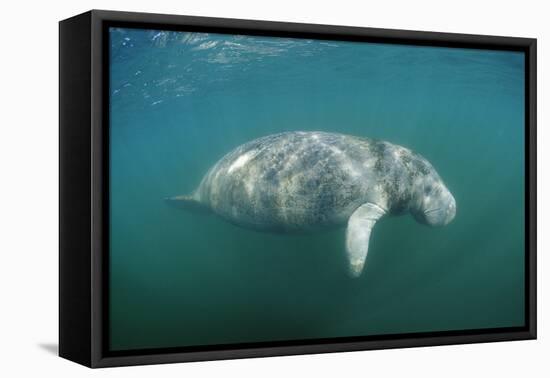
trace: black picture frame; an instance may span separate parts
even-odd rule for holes
[[[89,367],[101,367],[317,353],[468,343],[536,339],[536,39],[396,30],[275,22],[92,10],[83,14],[61,21],[59,25],[59,159],[59,213],[59,355]],[[112,26],[118,26],[168,30],[205,31],[222,33],[317,38],[338,40],[393,43],[432,46],[521,51],[525,53],[525,204],[525,315],[526,323],[523,327],[340,338],[282,342],[271,342],[146,350],[127,352],[109,352],[107,345],[108,326],[108,263],[109,155],[108,28]]]

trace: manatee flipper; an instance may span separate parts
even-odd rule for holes
[[[181,195],[179,196],[169,197],[165,198],[165,201],[172,206],[189,211],[195,213],[205,213],[210,212],[209,207],[204,204],[197,199],[195,195]]]
[[[385,210],[377,205],[370,203],[365,203],[355,210],[349,218],[346,233],[346,251],[349,264],[350,274],[354,277],[359,277],[363,269],[368,250],[371,231],[377,221],[385,214]]]

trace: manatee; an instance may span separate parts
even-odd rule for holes
[[[410,213],[418,222],[431,226],[443,226],[452,221],[456,212],[455,199],[431,164],[420,155],[404,147],[384,141],[326,132],[309,132],[297,131],[280,133],[259,138],[238,147],[220,159],[206,174],[197,189],[190,194],[166,198],[170,203],[185,208],[212,212],[236,225],[261,231],[289,233],[294,232],[312,232],[347,225],[345,246],[351,277],[359,277],[363,270],[368,250],[371,231],[378,220],[385,215],[399,215]]]

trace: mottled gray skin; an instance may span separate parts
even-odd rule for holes
[[[220,216],[237,225],[258,230],[278,232],[296,232],[313,231],[348,224],[348,253],[353,276],[359,275],[363,267],[371,228],[383,214],[399,215],[409,212],[420,222],[430,225],[444,225],[451,221],[455,214],[455,201],[435,170],[426,159],[406,148],[383,141],[325,132],[286,132],[256,139],[237,148],[223,157],[208,172],[192,196],[180,196],[173,199],[204,205]],[[352,224],[351,220],[356,218],[360,221]],[[364,228],[367,234],[359,236]],[[367,243],[363,250],[358,246]],[[357,209],[368,203],[362,210]]]

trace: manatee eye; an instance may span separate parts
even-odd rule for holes
[[[430,194],[433,188],[434,187],[430,184],[426,186],[425,186],[424,190],[425,194],[426,195]]]

